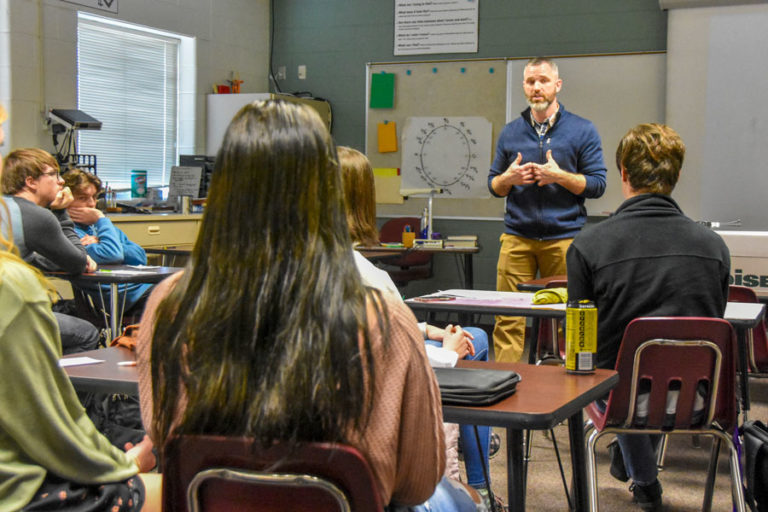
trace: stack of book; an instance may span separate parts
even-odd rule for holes
[[[478,238],[477,235],[456,235],[452,236],[447,236],[444,240],[444,247],[469,248],[473,248],[478,246],[477,242]]]

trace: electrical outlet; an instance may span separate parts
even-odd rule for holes
[[[302,79],[300,80],[306,79],[306,65],[299,65],[298,68],[298,79]]]
[[[277,79],[280,80],[285,80],[287,76],[287,71],[286,66],[279,66],[278,68],[277,75]]]

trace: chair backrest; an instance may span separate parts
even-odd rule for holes
[[[326,443],[306,443],[294,449],[282,442],[263,450],[259,443],[250,438],[201,435],[175,437],[168,441],[163,462],[163,509],[167,511],[191,512],[198,510],[202,512],[308,510],[319,511],[383,511],[377,484],[370,468],[362,454],[351,446]]]
[[[764,373],[768,372],[768,337],[766,334],[766,326],[764,318],[758,325],[749,331],[748,336],[748,354],[750,367],[753,372]],[[729,290],[728,302],[758,303],[759,301],[754,289],[743,286],[730,285]]]
[[[611,393],[601,425],[595,425],[601,430],[605,424],[627,427],[641,427],[665,430],[707,428],[715,420],[725,429],[731,429],[736,423],[736,407],[735,338],[731,325],[723,319],[694,317],[650,317],[634,319],[626,328],[617,359],[616,368],[620,376],[619,384]]]
[[[388,243],[396,243],[402,241],[402,236],[405,226],[410,226],[412,231],[416,233],[416,237],[419,238],[420,224],[421,220],[417,217],[399,217],[388,220],[381,226],[379,236],[381,242]],[[430,263],[432,259],[432,254],[424,252],[410,252],[402,257],[393,259],[387,259],[387,264],[395,266],[404,267],[426,265]]]

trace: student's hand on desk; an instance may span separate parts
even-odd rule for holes
[[[84,247],[93,244],[99,243],[99,238],[94,235],[84,235],[80,240],[81,243]]]
[[[153,469],[156,465],[156,457],[152,451],[153,447],[153,443],[146,434],[140,443],[134,445],[131,443],[126,443],[124,447],[126,454],[134,460],[139,469],[139,473],[145,473]]]
[[[54,200],[49,205],[51,209],[58,210],[66,208],[73,202],[74,198],[71,191],[69,187],[63,187],[57,194]]]
[[[443,348],[454,351],[458,354],[460,359],[464,358],[468,355],[474,355],[475,351],[474,346],[470,340],[474,338],[470,333],[466,332],[459,326],[449,325],[445,327],[443,342]]]
[[[89,256],[87,256],[86,272],[94,272],[98,269],[98,264]]]
[[[104,217],[104,213],[95,208],[81,207],[72,207],[68,209],[69,216],[72,220],[80,224],[89,225],[95,224],[99,219]]]

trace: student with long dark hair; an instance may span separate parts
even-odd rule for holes
[[[320,117],[308,107],[277,101],[248,104],[236,114],[227,131],[217,158],[201,229],[186,271],[158,285],[148,302],[140,327],[138,355],[142,408],[145,424],[159,447],[175,434],[213,434],[254,437],[266,446],[274,442],[332,441],[357,446],[371,465],[384,503],[413,506],[429,499],[437,489],[455,493],[455,488],[440,483],[445,461],[439,392],[413,314],[399,301],[363,285],[355,267],[345,217],[344,200],[335,147]],[[457,509],[452,496],[443,510]]]

